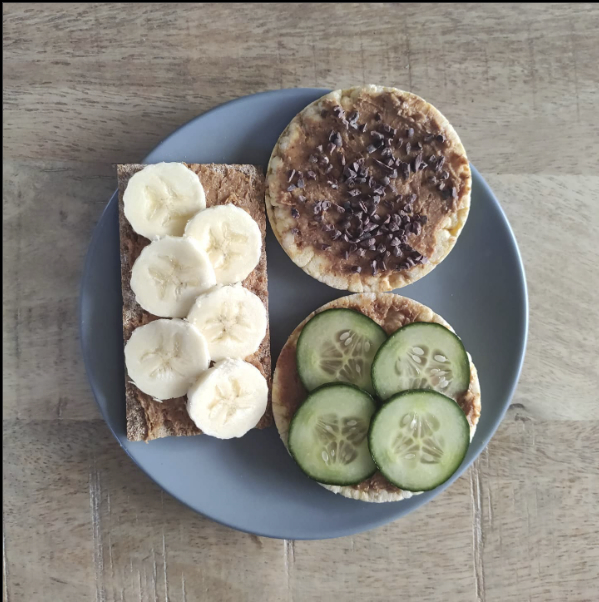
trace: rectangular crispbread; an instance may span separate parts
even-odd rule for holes
[[[233,204],[246,210],[259,225],[264,241],[266,226],[264,199],[264,176],[260,167],[249,165],[188,164],[189,168],[199,176],[205,191],[207,207],[218,205]],[[169,400],[161,403],[140,391],[126,375],[126,410],[128,439],[135,441],[145,441],[168,436],[180,436],[202,434],[186,413],[186,397]],[[130,287],[131,269],[141,251],[150,241],[134,232],[124,215],[123,206],[123,195],[130,178],[144,167],[143,165],[118,165],[117,170],[118,178],[121,272],[123,303],[123,335],[125,344],[135,328],[158,318],[143,310],[137,303]],[[261,299],[268,311],[266,256],[264,245],[258,265],[242,284]],[[271,363],[269,329],[256,353],[244,359],[259,369],[266,378],[270,388],[271,376]],[[272,424],[272,413],[270,399],[266,412],[256,427],[263,428]]]

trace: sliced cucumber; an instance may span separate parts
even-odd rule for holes
[[[469,447],[470,437],[469,423],[463,411],[455,401],[437,392],[417,390],[404,392],[396,395],[383,405],[372,420],[369,435],[369,445],[372,456],[381,473],[392,483],[402,489],[410,491],[427,491],[440,485],[452,476],[461,464]]]
[[[310,391],[325,383],[340,382],[351,383],[370,393],[374,392],[371,380],[371,370],[373,358],[386,337],[384,330],[375,322],[357,311],[348,309],[328,309],[314,316],[303,328],[297,344],[297,365],[299,376],[306,389]]]
[[[450,397],[454,397],[468,388],[470,379],[470,364],[464,347],[460,339],[446,327],[433,323],[412,323],[397,330],[380,348],[373,362],[372,369],[372,381],[377,395],[384,400],[401,391],[415,389],[432,389]]]
[[[336,485],[351,485],[356,484],[371,476],[376,469],[369,451],[367,436],[371,418],[376,408],[374,401],[368,394],[351,385],[343,384],[328,384],[320,387],[311,393],[292,418],[289,431],[289,451],[303,471],[311,478],[321,483]]]

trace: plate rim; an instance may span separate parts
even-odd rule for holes
[[[322,536],[309,536],[303,537],[265,533],[216,518],[195,508],[159,483],[135,458],[121,441],[99,400],[95,382],[90,372],[90,362],[84,339],[84,309],[86,284],[89,276],[92,257],[105,225],[105,218],[113,201],[118,203],[118,187],[110,197],[92,231],[91,239],[86,253],[80,280],[78,306],[79,340],[87,379],[95,401],[104,421],[121,448],[139,469],[166,493],[194,512],[226,527],[254,535],[276,539],[313,540],[333,539],[356,534],[374,529],[394,521],[416,510],[430,501],[429,499],[401,516],[391,519],[387,517],[376,519],[352,528]],[[520,380],[527,348],[529,329],[529,299],[525,268],[515,234],[502,207],[490,186],[477,169],[470,163],[472,173],[493,203],[500,216],[516,256],[518,266],[517,279],[523,298],[521,309],[522,315],[522,331],[519,335],[519,354],[515,374],[501,410],[493,426],[486,435],[478,444],[475,453],[471,459],[462,465],[450,479],[435,490],[435,498],[466,472],[487,446],[497,431],[505,416]],[[249,98],[293,94],[299,92],[317,92],[328,93],[331,89],[323,88],[283,88],[260,92],[234,98],[216,106],[196,116],[179,126],[163,139],[142,159],[142,163],[147,162],[148,158],[172,137],[196,121],[230,105],[243,102]]]

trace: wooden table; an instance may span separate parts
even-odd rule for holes
[[[599,118],[599,9],[592,5],[265,5],[33,4],[3,4],[4,90],[3,221],[4,481],[4,601],[123,601],[127,600],[305,602],[390,600],[520,602],[587,602],[599,600]],[[122,452],[99,415],[86,380],[78,343],[77,304],[83,261],[92,230],[116,184],[114,163],[138,161],[168,133],[194,116],[232,98],[264,90],[301,86],[341,87],[367,83],[393,85],[416,92],[437,105],[456,126],[472,160],[496,192],[514,228],[525,263],[530,295],[530,336],[524,370],[512,406],[492,442],[471,469],[446,492],[405,519],[361,535],[319,542],[269,540],[227,529],[191,512],[159,489]]]

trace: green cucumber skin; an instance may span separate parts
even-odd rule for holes
[[[381,404],[383,404],[392,397],[403,391],[394,394],[386,400],[379,392],[374,375],[374,370],[377,360],[384,349],[387,345],[391,345],[394,337],[399,332],[414,326],[420,326],[424,324],[430,324],[438,327],[443,328],[453,334],[459,343],[467,359],[469,357],[461,339],[457,335],[457,334],[445,326],[434,322],[414,322],[401,327],[391,334],[382,344],[375,355],[371,367],[371,381],[376,395],[379,400],[381,400]],[[470,366],[468,362],[468,373],[470,373]],[[434,389],[422,389],[429,391]]]
[[[309,389],[303,375],[298,359],[302,343],[302,338],[306,331],[306,327],[314,320],[325,314],[341,311],[346,312],[350,311],[365,319],[369,320],[378,327],[387,340],[387,335],[384,329],[376,322],[364,314],[354,309],[348,308],[330,308],[317,313],[307,321],[299,335],[296,347],[296,369],[300,380],[305,390],[311,393],[319,388],[319,387],[312,390]],[[324,384],[340,384],[342,381],[337,381]],[[365,392],[372,397],[372,395],[362,389],[359,389]],[[371,383],[372,381],[372,365],[371,367]],[[387,341],[385,340],[381,346],[382,347]],[[352,384],[350,383],[342,383],[345,384]]]
[[[402,396],[412,394],[416,392],[421,393],[425,392],[438,395],[456,404],[461,411],[468,433],[470,432],[470,426],[465,413],[461,409],[459,405],[452,399],[442,394],[434,391],[414,389],[403,391],[394,395],[382,403],[371,419],[368,436],[369,451],[373,445],[373,439],[372,435],[375,424],[381,413],[386,406]],[[415,493],[430,491],[438,487],[450,479],[460,468],[469,449],[469,445],[467,445],[463,455],[456,469],[444,479],[433,486],[426,488],[419,488],[417,489],[404,487],[400,484],[393,481],[379,464],[371,451],[372,459],[378,470],[389,482],[404,491],[409,491]]]
[[[350,383],[325,383],[310,392],[308,396],[298,408],[291,419],[288,434],[288,442],[290,441],[294,423],[303,404],[308,400],[310,396],[324,389],[335,387],[347,387],[359,391],[368,397],[376,411],[377,404],[369,393]],[[375,466],[374,470],[367,476],[357,481],[324,481],[317,478],[304,469],[293,452],[292,446],[288,443],[288,451],[302,472],[312,480],[325,485],[344,486],[351,486],[356,485],[372,477],[377,471],[376,464],[373,459]],[[374,417],[374,412],[372,417]]]

